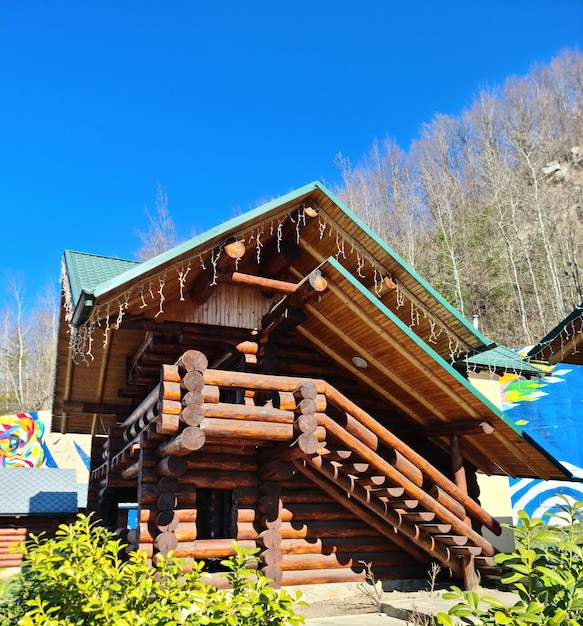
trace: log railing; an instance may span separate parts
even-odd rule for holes
[[[331,495],[339,501],[350,502],[351,510],[367,523],[373,523],[381,532],[384,524],[390,539],[403,535],[401,543],[410,553],[413,544],[457,573],[464,573],[464,565],[459,555],[478,554],[486,558],[494,554],[493,546],[467,523],[471,517],[497,534],[501,533],[499,524],[459,487],[365,411],[323,380],[318,380],[209,369],[206,357],[198,351],[189,351],[173,365],[161,366],[161,381],[125,421],[112,432],[117,441],[107,441],[102,464],[91,472],[92,480],[100,480],[103,488],[132,484],[141,472],[144,481],[150,472],[169,481],[185,476],[191,454],[207,445],[218,445],[228,439],[265,449],[258,475],[266,497],[289,468],[306,476],[316,485],[329,485]],[[157,500],[142,514],[150,520],[154,514],[159,536],[151,538],[158,553],[174,549],[181,522],[173,513],[172,496],[171,492],[164,502]],[[264,506],[263,565],[273,579],[282,576],[276,572],[279,555],[274,526],[280,525],[279,508],[271,503]],[[221,390],[238,391],[239,404],[222,401]],[[325,412],[329,403],[335,407],[334,420]],[[194,487],[196,470],[189,470],[189,481]],[[142,485],[142,497],[148,502],[148,485]],[[143,450],[145,437],[148,442],[148,450]],[[149,543],[145,534],[139,541]],[[143,467],[147,457],[150,469]]]

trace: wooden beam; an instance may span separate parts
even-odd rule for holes
[[[239,272],[236,271],[231,273],[221,273],[217,274],[217,282],[224,283],[242,285],[253,287],[265,291],[287,294],[293,293],[297,287],[296,283],[268,278]]]
[[[63,410],[68,413],[75,414],[89,414],[87,413],[99,414],[126,415],[130,413],[134,407],[132,405],[97,402],[79,401],[69,401],[71,400],[63,402]]]
[[[237,263],[244,255],[246,251],[244,241],[230,237],[219,247],[220,251],[217,259],[215,265],[200,273],[198,275],[190,291],[190,298],[193,303],[197,305],[203,304],[207,301],[217,288],[218,284],[217,278],[219,274],[226,272],[233,271]]]
[[[490,434],[494,432],[494,428],[488,421],[473,421],[469,422],[444,424],[416,429],[413,434],[426,437],[435,437],[456,435],[458,436],[484,434]]]
[[[264,329],[284,314],[287,309],[301,308],[307,301],[324,291],[328,287],[328,283],[318,267],[300,281],[294,290],[279,301],[272,308],[262,319],[262,325]]]

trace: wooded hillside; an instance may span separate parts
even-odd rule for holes
[[[536,342],[582,301],[581,262],[583,239],[583,54],[569,50],[556,57],[549,66],[534,67],[525,78],[510,78],[499,88],[481,90],[471,105],[458,116],[437,115],[421,129],[420,137],[406,153],[390,139],[375,143],[369,154],[355,165],[338,155],[344,186],[336,191],[341,199],[467,318],[478,316],[481,330],[490,338],[511,348]]]

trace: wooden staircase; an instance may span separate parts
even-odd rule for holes
[[[332,486],[338,502],[344,503],[357,501],[359,507],[351,506],[351,510],[364,520],[363,512],[371,513],[385,523],[387,537],[395,541],[397,537],[401,547],[419,559],[419,549],[464,580],[465,587],[469,589],[477,586],[481,577],[497,575],[496,569],[492,558],[496,551],[493,545],[472,527],[472,523],[487,527],[495,534],[501,534],[500,524],[483,509],[458,486],[368,414],[327,383],[324,396],[334,407],[335,420],[326,414],[317,416],[326,431],[326,448],[317,453],[293,460],[296,470],[312,480],[329,493]]]

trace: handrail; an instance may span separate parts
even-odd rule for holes
[[[385,445],[398,451],[421,470],[424,475],[461,504],[479,521],[495,534],[500,535],[502,530],[499,523],[474,500],[460,489],[457,485],[429,463],[425,459],[364,411],[331,385],[327,384],[324,392],[328,400],[337,408],[348,413],[375,434]]]

